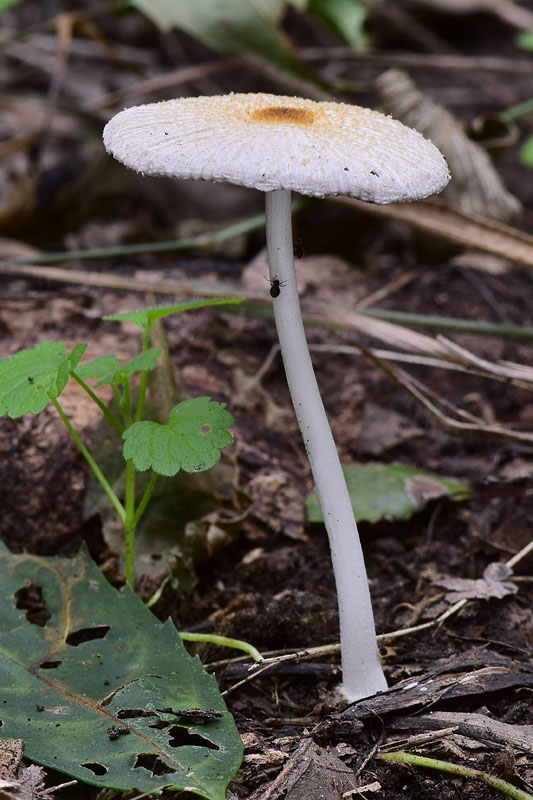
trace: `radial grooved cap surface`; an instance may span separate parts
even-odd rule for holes
[[[346,104],[264,94],[229,94],[229,95],[178,99],[126,109],[113,117],[104,130],[104,147],[120,162],[144,174],[232,183],[265,191],[286,189],[313,196],[344,195],[379,204],[419,200],[442,190],[449,180],[447,165],[439,150],[419,133],[398,121],[370,109]]]

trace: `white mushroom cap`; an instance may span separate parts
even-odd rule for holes
[[[105,127],[103,136],[106,149],[123,164],[144,174],[232,183],[268,192],[283,189],[313,196],[344,195],[379,204],[419,200],[442,190],[450,179],[446,162],[438,149],[418,132],[389,117],[370,109],[347,104],[265,94],[229,94],[229,95],[178,99],[129,108],[116,115]]]

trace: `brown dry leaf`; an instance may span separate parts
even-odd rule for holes
[[[23,767],[20,771],[17,779],[4,780],[0,779],[0,800],[53,800],[53,796],[50,791],[45,789],[45,773],[42,767],[33,764],[27,767]]]
[[[414,676],[401,680],[389,691],[361,701],[353,705],[340,715],[340,720],[374,718],[414,709],[431,704],[442,698],[448,701],[455,698],[480,697],[489,692],[494,692],[515,687],[533,687],[533,667],[526,663],[520,663],[510,658],[478,648],[473,648],[468,652],[445,657],[433,663],[431,671],[422,677]]]
[[[526,457],[515,457],[498,469],[497,474],[498,479],[506,481],[514,481],[522,479],[527,479],[533,477],[533,460]]]
[[[314,743],[311,738],[303,741],[277,777],[265,791],[261,786],[260,794],[254,793],[249,800],[275,800],[283,796],[285,800],[340,800],[357,790],[357,783],[353,771],[348,767],[336,756]]]
[[[24,743],[22,739],[7,739],[0,742],[0,779],[9,780],[15,778],[23,757],[24,751]]]
[[[282,531],[289,538],[306,542],[308,538],[304,531],[305,519],[305,511],[299,488],[289,473],[274,469],[265,474],[258,475],[252,479],[248,489],[253,501],[253,515],[271,528],[274,526]]]
[[[482,713],[462,712],[443,712],[437,711],[427,715],[412,715],[407,718],[398,718],[390,720],[387,727],[395,731],[402,730],[422,730],[437,731],[445,726],[451,726],[463,737],[467,737],[472,741],[497,743],[506,747],[515,748],[533,756],[533,725],[520,725],[505,723]]]
[[[518,587],[514,584],[505,580],[512,574],[512,569],[500,562],[493,562],[487,566],[483,573],[483,577],[475,580],[440,576],[434,579],[433,583],[450,590],[444,598],[451,604],[464,599],[479,599],[502,598],[508,595],[517,593]]]
[[[410,419],[398,413],[379,406],[368,401],[365,405],[359,433],[356,444],[359,451],[374,456],[380,455],[401,443],[424,434],[424,429],[414,426]]]
[[[0,742],[0,800],[38,800],[45,797],[51,800],[51,795],[45,791],[44,784],[45,773],[41,767],[34,765],[27,767],[21,767],[22,760],[24,753],[24,741],[20,739],[8,739]]]
[[[452,175],[452,181],[442,194],[447,200],[468,212],[498,220],[507,221],[517,217],[521,210],[521,204],[504,186],[486,151],[468,137],[459,121],[449,112],[424,95],[404,71],[390,68],[377,79],[377,85],[385,111],[410,126],[418,130],[434,142],[447,159]]]

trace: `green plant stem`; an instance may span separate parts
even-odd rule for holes
[[[382,760],[410,764],[414,766],[428,768],[450,773],[464,777],[477,779],[517,800],[533,800],[532,795],[521,790],[506,781],[476,769],[424,756],[420,756],[403,751],[381,754]]]
[[[87,393],[96,404],[113,427],[116,429],[121,437],[124,431],[124,426],[85,382],[74,372],[70,373],[74,379]]]
[[[126,476],[125,507],[126,513],[124,521],[125,537],[125,575],[126,583],[134,590],[135,541],[135,468],[132,459],[126,460]]]
[[[359,309],[355,307],[352,311],[362,315],[394,323],[438,330],[462,332],[467,332],[476,335],[491,335],[506,338],[529,340],[533,339],[533,328],[502,323],[496,323],[433,315],[429,315],[386,309]]]
[[[256,230],[263,229],[265,224],[265,214],[259,214],[216,232],[204,233],[195,237],[159,242],[151,242],[134,245],[125,245],[112,247],[45,253],[31,258],[32,264],[41,264],[60,263],[65,261],[96,260],[148,254],[153,254],[214,247],[238,236],[247,234]],[[16,259],[11,263],[27,263],[27,258]],[[297,203],[292,211],[296,211]]]
[[[360,310],[356,307],[340,306],[342,311],[417,328],[428,328],[436,330],[466,332],[473,335],[484,336],[488,335],[497,337],[528,341],[533,340],[533,326],[519,326],[458,318],[429,315],[394,310],[365,308]],[[268,301],[254,299],[248,299],[237,307],[229,305],[224,309],[224,313],[248,317],[272,319],[273,313]],[[332,321],[326,321],[322,318],[318,319],[313,313],[304,314],[304,322],[307,327],[318,327],[335,330],[345,330],[345,324],[333,322],[335,306],[325,306],[324,311]],[[233,287],[233,291],[238,291],[237,287]]]
[[[132,524],[136,527],[148,503],[157,482],[158,474],[152,471],[149,481],[142,498],[138,505],[133,517]]]
[[[123,395],[116,384],[112,384],[112,390],[116,401],[121,411],[124,419],[124,400]]]
[[[126,511],[115,493],[88,450],[78,435],[57,399],[51,397],[51,401],[56,409],[60,417],[91,469],[96,478],[99,482],[112,504],[122,522],[125,523],[126,517]]]
[[[124,417],[125,424],[126,428],[131,426],[133,421],[132,418],[131,395],[129,382],[126,378],[125,380],[121,382],[123,387],[123,405],[122,405]]]
[[[510,122],[516,120],[525,115],[533,113],[533,98],[529,98],[529,99],[519,103],[503,111],[499,114],[501,120],[505,122]]]
[[[241,294],[247,301],[236,307],[228,305],[223,312],[251,317],[272,319],[273,315],[270,300],[258,298],[255,294],[244,292],[237,285],[224,289],[216,284],[199,281],[189,281],[183,284],[162,283],[150,282],[109,274],[68,270],[63,268],[39,267],[29,263],[25,258],[21,267],[14,267],[12,261],[0,260],[0,268],[6,274],[25,275],[40,279],[140,292],[152,292],[156,294],[175,295],[181,292],[189,294],[203,294],[207,296],[232,297],[236,294]],[[483,320],[477,321],[460,318],[446,317],[383,309],[372,309],[342,308],[362,315],[373,316],[392,322],[399,322],[404,318],[406,323],[415,327],[426,327],[438,330],[454,330],[483,336],[488,335],[526,341],[533,341],[533,327],[494,323]],[[310,314],[304,317],[305,325],[343,330],[343,324],[326,323]],[[325,307],[328,312],[331,307]]]
[[[230,647],[236,649],[246,652],[254,661],[259,662],[264,661],[263,657],[257,649],[252,645],[244,641],[228,637],[212,634],[208,634],[181,632],[179,634],[183,641],[198,642],[205,642],[220,646]]]
[[[140,386],[138,396],[138,400],[135,418],[135,422],[141,421],[143,417],[146,394],[148,382],[148,373],[145,371],[141,373]],[[151,325],[149,325],[143,330],[142,339],[142,353],[146,352],[150,346],[150,331]]]
[[[164,579],[149,600],[146,601],[145,604],[147,608],[152,608],[160,599],[167,584],[173,581],[173,576],[169,573]]]

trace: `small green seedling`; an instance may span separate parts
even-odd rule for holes
[[[87,344],[78,344],[69,355],[63,342],[45,342],[0,361],[0,415],[17,418],[29,413],[38,414],[51,402],[110,500],[124,527],[125,535],[125,571],[127,583],[133,587],[135,530],[153,492],[158,475],[173,476],[180,470],[191,473],[207,470],[219,462],[221,449],[232,443],[233,439],[229,429],[234,421],[223,404],[219,404],[206,397],[192,398],[176,405],[171,411],[165,424],[143,419],[149,371],[156,366],[161,350],[150,347],[150,328],[155,321],[173,313],[207,306],[242,302],[237,298],[192,301],[177,305],[163,306],[104,317],[108,320],[132,322],[141,328],[142,336],[141,354],[125,362],[112,353],[80,364]],[[74,428],[59,401],[59,397],[71,379],[75,380],[87,393],[124,440],[123,453],[126,463],[126,482],[123,502],[117,495]],[[86,382],[95,381],[94,388],[111,385],[119,410],[118,415],[112,412]],[[136,471],[151,471],[147,486],[140,500],[136,501]],[[139,376],[140,387],[135,401],[132,383]]]

